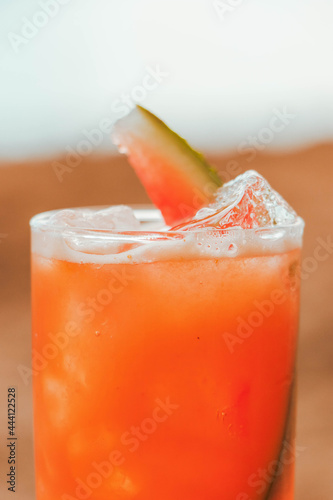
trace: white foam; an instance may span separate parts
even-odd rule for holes
[[[55,212],[41,214],[33,218],[31,222],[32,232],[32,252],[47,258],[51,258],[73,262],[102,264],[113,263],[134,264],[167,260],[188,259],[231,258],[242,256],[258,255],[282,253],[301,246],[304,223],[299,217],[294,224],[270,228],[250,229],[244,230],[237,228],[230,229],[226,231],[207,229],[195,231],[174,232],[165,230],[156,231],[156,224],[162,225],[163,221],[158,210],[136,210],[135,214],[137,218],[144,221],[140,227],[140,231],[122,231],[87,228],[55,226],[49,223],[55,220]]]

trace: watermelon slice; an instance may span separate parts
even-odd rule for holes
[[[187,142],[169,128],[157,117],[141,106],[137,106],[130,114],[116,122],[111,137],[121,153],[126,153],[130,162],[144,186],[153,203],[160,209],[167,224],[174,225],[195,215],[198,210],[212,201],[216,189],[222,185],[221,180],[216,172],[206,161],[203,156],[192,149]]]

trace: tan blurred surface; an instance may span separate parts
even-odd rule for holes
[[[5,437],[7,432],[6,415],[6,391],[10,384],[18,387],[17,446],[18,462],[17,491],[14,497],[19,500],[34,500],[33,474],[31,384],[25,386],[18,373],[18,365],[30,366],[29,259],[29,235],[28,222],[31,216],[42,211],[63,207],[102,204],[134,203],[147,202],[147,198],[137,179],[123,158],[102,158],[89,156],[70,173],[65,173],[61,184],[51,167],[52,161],[36,162],[26,165],[0,166],[0,196],[2,209],[0,215],[0,250],[1,266],[0,315],[1,319],[0,382],[0,499],[13,498],[13,494],[6,491],[4,476],[7,471]],[[298,444],[302,449],[297,464],[296,500],[333,500],[333,339],[332,335],[333,321],[332,295],[333,289],[333,255],[328,253],[325,261],[319,262],[314,259],[314,252],[320,238],[326,241],[329,236],[333,242],[333,145],[321,145],[305,150],[277,155],[258,155],[250,164],[235,155],[213,158],[221,173],[228,171],[228,160],[236,160],[240,170],[254,168],[264,175],[281,194],[288,200],[307,223],[305,241],[304,257],[308,257],[308,279],[303,280],[299,367]]]

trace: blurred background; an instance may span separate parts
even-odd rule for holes
[[[214,0],[16,0],[0,3],[0,237],[1,280],[0,299],[1,335],[0,364],[0,498],[11,498],[5,483],[7,448],[6,398],[7,387],[15,385],[18,391],[18,471],[16,499],[34,500],[31,385],[23,382],[18,367],[30,367],[29,240],[28,220],[36,213],[56,208],[87,205],[148,202],[148,198],[125,159],[116,154],[110,141],[110,130],[113,122],[125,114],[138,102],[160,116],[195,147],[201,149],[217,167],[223,179],[227,180],[249,168],[259,170],[306,221],[303,289],[299,352],[299,394],[297,443],[302,449],[296,467],[296,500],[333,500],[333,340],[332,336],[333,248],[333,70],[332,65],[333,33],[333,3],[326,0]]]

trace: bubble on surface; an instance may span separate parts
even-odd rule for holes
[[[294,224],[297,220],[297,214],[288,204],[269,184],[262,176],[255,171],[250,170],[227,183],[217,190],[214,201],[207,207],[200,209],[192,220],[173,229],[188,230],[195,230],[201,228],[227,229],[232,228],[250,229],[263,228],[270,228],[282,225],[289,225]]]
[[[118,205],[96,211],[89,209],[68,209],[59,211],[50,217],[49,222],[50,224],[58,227],[69,228],[95,229],[100,230],[122,230],[127,231],[136,230],[140,228],[140,221],[135,217],[134,212],[130,207],[122,205]]]

